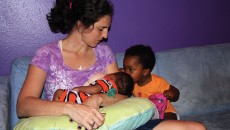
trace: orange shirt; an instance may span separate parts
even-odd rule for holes
[[[163,93],[164,91],[169,89],[170,85],[166,80],[161,77],[154,74],[152,74],[152,81],[144,86],[141,87],[136,84],[135,84],[133,92],[134,96],[137,97],[149,98],[149,96],[157,93]],[[167,107],[165,111],[166,112],[171,112],[175,113],[176,111],[169,100],[167,100]]]

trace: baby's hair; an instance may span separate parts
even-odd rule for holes
[[[134,86],[134,82],[132,77],[128,74],[124,72],[116,72],[115,74],[114,72],[115,78],[115,82],[118,88],[118,93],[124,95],[129,96],[129,98],[132,94]]]
[[[132,46],[128,48],[125,52],[125,57],[128,56],[134,56],[138,58],[140,63],[142,64],[144,69],[150,69],[150,73],[152,71],[155,65],[156,60],[155,55],[151,47],[146,45],[138,44],[133,46]]]
[[[113,15],[113,6],[111,2],[107,0],[56,0],[56,2],[54,6],[48,14],[46,15],[51,31],[55,33],[59,33],[60,32],[64,34],[69,33],[71,32],[72,28],[76,25],[77,21],[81,21],[81,22],[86,29],[98,21],[104,16],[108,15],[112,17]]]

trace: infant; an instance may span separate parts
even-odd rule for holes
[[[54,93],[53,101],[71,102],[80,104],[87,100],[90,95],[95,94],[101,93],[105,93],[110,97],[115,97],[116,93],[121,94],[130,97],[132,94],[134,86],[134,83],[132,77],[128,74],[124,72],[115,72],[117,73],[113,73],[105,75],[104,77],[97,80],[87,86],[80,86],[76,87],[71,90],[67,90],[59,89]]]

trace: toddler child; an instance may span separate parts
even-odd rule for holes
[[[107,93],[107,95],[111,97],[115,97],[115,94],[118,93],[126,96],[129,97],[132,95],[132,90],[133,92],[134,85],[132,77],[128,74],[123,72],[115,72],[117,73],[113,73],[105,75],[104,77],[95,81],[89,85],[87,86],[82,86],[76,87],[71,90],[66,90],[60,89],[56,90],[55,95],[54,93],[53,101],[58,101],[71,102],[81,104],[86,100],[87,100],[90,95],[92,94],[103,93]]]
[[[161,77],[151,73],[155,65],[155,61],[156,61],[154,52],[153,51],[150,46],[146,46],[141,44],[139,45],[132,46],[125,51],[125,56],[123,62],[123,71],[131,75],[135,83],[133,93],[134,96],[139,97],[150,98],[152,95],[161,93],[167,100],[167,105],[165,111],[163,112],[164,116],[164,119],[177,119],[176,111],[172,105],[171,102],[176,102],[179,98],[180,93],[178,89],[168,83],[165,79]]]

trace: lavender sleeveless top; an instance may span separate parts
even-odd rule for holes
[[[81,70],[74,70],[64,64],[62,56],[60,47],[59,46],[59,42],[57,41],[58,42],[51,43],[44,46],[38,49],[35,54],[30,64],[32,64],[38,67],[46,72],[47,74],[46,80],[44,88],[45,94],[45,98],[49,100],[52,100],[54,92],[58,89],[71,89],[74,87],[81,86],[85,84],[89,79],[89,78],[98,73],[106,73],[106,67],[112,63],[116,62],[116,60],[109,46],[103,43],[100,43],[94,50],[96,57],[96,61],[92,66],[87,69]]]

